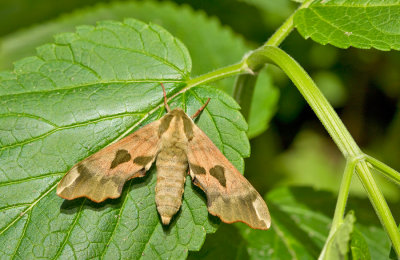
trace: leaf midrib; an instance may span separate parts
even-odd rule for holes
[[[29,91],[17,93],[8,94],[0,95],[0,97],[4,98],[5,97],[15,97],[20,95],[35,94],[42,94],[55,92],[67,90],[73,90],[81,88],[92,87],[98,85],[105,85],[109,86],[113,84],[125,84],[127,85],[133,83],[182,83],[186,81],[183,79],[136,79],[134,80],[116,80],[104,81],[92,82],[75,86],[62,87],[54,89],[50,89],[34,91]],[[25,74],[21,74],[19,75],[23,75]]]
[[[55,127],[55,128],[42,134],[30,139],[20,142],[16,142],[12,144],[0,147],[0,151],[13,148],[31,143],[44,138],[56,132],[68,129],[80,127],[89,125],[109,120],[127,117],[128,116],[143,115],[143,118],[146,114],[146,112],[142,113],[128,112],[129,113],[114,114],[116,115],[107,116],[85,121],[79,123],[62,126]]]

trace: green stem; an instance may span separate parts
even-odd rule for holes
[[[382,162],[370,156],[367,156],[366,161],[367,159],[367,162],[371,163],[374,168],[376,169],[386,177],[397,184],[398,185],[400,185],[400,173],[395,170]]]
[[[271,46],[264,46],[254,51],[247,59],[248,67],[253,70],[257,70],[266,63],[273,63],[280,67],[288,76],[293,82],[307,101],[322,123],[347,160],[357,160],[356,171],[364,186],[371,202],[375,210],[391,240],[396,253],[400,256],[400,232],[397,231],[397,227],[389,208],[382,194],[376,184],[365,161],[359,161],[364,155],[355,142],[347,130],[334,110],[310,77],[298,63],[281,49]],[[347,195],[342,198],[341,205],[345,206]],[[348,181],[344,180],[345,184]]]
[[[205,84],[211,82],[227,77],[235,75],[244,73],[248,73],[253,74],[255,70],[249,70],[247,63],[247,56],[240,63],[228,66],[209,73],[204,74],[198,77],[188,80],[186,88],[194,87],[201,84]],[[297,10],[308,7],[314,0],[306,0],[277,30],[269,39],[265,44],[269,46],[278,46],[290,33],[293,30],[294,26],[293,20]],[[248,77],[248,74],[244,75]]]
[[[315,0],[306,0],[308,1],[304,1],[302,5],[289,17],[287,19],[278,29],[268,40],[264,45],[273,46],[279,46],[288,35],[290,34],[294,27],[294,23],[293,20],[295,15],[299,9],[306,8]]]
[[[340,187],[337,201],[330,231],[327,239],[324,246],[318,259],[325,259],[326,250],[332,238],[340,226],[343,222],[343,217],[345,213],[345,210],[349,192],[352,176],[354,172],[357,162],[357,160],[347,160],[346,165],[344,173]]]
[[[336,206],[334,216],[332,221],[332,225],[329,236],[330,237],[335,233],[338,228],[343,222],[343,217],[345,213],[345,209],[349,193],[352,176],[354,172],[356,165],[358,162],[358,160],[348,160],[346,164],[346,165],[344,173],[340,187]]]
[[[247,74],[243,74],[238,77],[234,86],[233,95],[236,101],[241,107],[241,112],[247,121],[248,120],[250,113],[251,102],[258,76],[258,71],[254,71],[253,75]],[[307,0],[282,24],[268,40],[264,45],[275,46],[279,46],[286,38],[291,32],[294,28],[294,24],[293,20],[297,10],[304,8],[309,6],[313,0]]]
[[[209,73],[204,74],[198,77],[191,79],[186,82],[187,84],[185,88],[190,88],[198,85],[205,84],[221,79],[231,76],[243,73],[247,73],[251,72],[248,67],[244,59],[242,62],[219,69]]]
[[[390,210],[383,196],[374,180],[369,168],[365,161],[361,161],[356,167],[356,171],[363,185],[367,192],[369,198],[374,208],[376,213],[389,236],[392,242],[393,247],[397,254],[400,259],[400,233],[394,220]]]
[[[248,57],[247,62],[250,69],[257,69],[267,63],[273,63],[279,66],[284,71],[297,87],[323,124],[343,154],[347,158],[361,155],[362,153],[353,139],[329,103],[317,87],[311,78],[297,62],[282,50],[276,47],[268,46],[263,46],[256,50]]]

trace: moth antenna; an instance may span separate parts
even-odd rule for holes
[[[163,91],[164,101],[165,109],[166,107],[167,112],[170,112],[171,111],[169,106],[167,102],[167,98],[165,88],[163,84],[164,83],[160,83],[162,87]]]
[[[208,104],[210,100],[210,98],[208,98],[206,102],[196,113],[191,116],[192,119],[194,120],[205,108]]]

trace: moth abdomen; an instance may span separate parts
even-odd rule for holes
[[[162,220],[163,224],[169,224],[171,219],[178,211],[181,206],[185,180],[188,164],[186,155],[183,150],[175,149],[173,153],[168,149],[164,149],[158,154],[156,163],[157,169],[157,174],[156,193],[155,197],[157,208]]]

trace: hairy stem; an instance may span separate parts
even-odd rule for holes
[[[187,84],[185,88],[190,88],[198,85],[205,84],[231,76],[236,75],[243,73],[247,73],[251,72],[248,67],[245,61],[243,59],[243,61],[237,64],[232,65],[207,73],[195,78],[189,80],[185,83]]]
[[[334,110],[310,77],[298,63],[281,49],[271,46],[264,46],[254,51],[247,59],[248,68],[256,70],[266,63],[273,63],[280,67],[288,76],[293,82],[314,111],[345,157],[349,161],[358,161],[356,167],[356,171],[380,220],[391,240],[394,248],[398,256],[400,256],[400,233],[397,229],[397,227],[390,210],[382,194],[376,184],[365,160],[361,160],[358,158],[365,158],[364,154],[359,148],[347,130]],[[348,192],[347,195],[342,197],[339,205],[346,203]]]
[[[333,234],[343,222],[343,217],[345,213],[345,209],[348,195],[349,193],[352,176],[355,170],[356,165],[358,161],[356,160],[351,160],[347,161],[346,166],[340,187],[337,201],[334,216],[332,222],[332,227],[329,236],[333,235]]]

